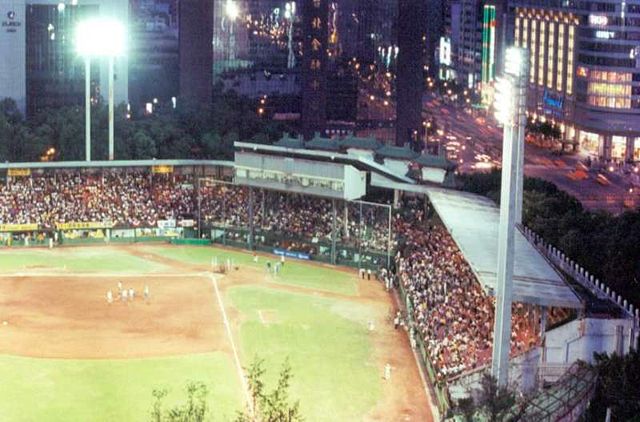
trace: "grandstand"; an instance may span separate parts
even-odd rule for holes
[[[64,244],[83,242],[105,243],[188,238],[361,268],[371,268],[395,284],[408,319],[408,333],[436,395],[439,409],[445,412],[451,397],[458,398],[487,366],[491,357],[498,214],[496,206],[484,198],[446,189],[453,172],[450,163],[379,145],[371,140],[350,138],[328,148],[317,139],[307,145],[298,139],[285,138],[273,146],[236,142],[236,162],[177,160],[46,163],[13,163],[0,165],[5,182],[0,188],[0,241],[5,245]],[[637,310],[580,269],[567,258],[523,228],[516,240],[511,356],[514,362],[510,377],[524,388],[538,387],[541,378],[551,379],[550,366],[562,373],[578,360],[591,361],[593,352],[624,352],[636,346],[640,319]]]

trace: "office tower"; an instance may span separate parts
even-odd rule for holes
[[[326,72],[327,66],[328,26],[327,22],[328,14],[328,0],[309,0],[303,2],[302,16],[304,40],[303,47],[302,76],[302,101],[301,120],[302,132],[306,139],[312,138],[315,132],[324,133],[326,126],[326,106],[327,84]]]
[[[212,47],[213,27],[213,2],[209,0],[181,0],[179,7],[179,62],[180,74],[179,81],[181,98],[208,105],[211,101],[213,81],[213,51]]]
[[[423,130],[421,113],[422,107],[422,96],[424,89],[424,63],[426,31],[426,3],[422,0],[399,0],[397,31],[398,51],[396,81],[397,97],[396,145],[401,146],[409,142],[416,146]]]

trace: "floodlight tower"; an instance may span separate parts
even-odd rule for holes
[[[515,230],[517,208],[517,186],[522,177],[521,155],[524,151],[524,130],[519,130],[526,125],[526,96],[528,68],[528,54],[526,49],[510,47],[506,50],[505,68],[503,76],[497,80],[495,101],[496,117],[503,125],[503,147],[500,216],[498,244],[497,275],[492,364],[492,373],[501,387],[507,385],[511,334],[511,320],[512,288],[514,268]]]
[[[105,18],[92,18],[80,23],[76,29],[75,38],[76,52],[85,59],[85,139],[86,161],[91,161],[91,140],[90,107],[91,103],[90,94],[90,60],[95,57],[106,57],[108,61],[108,77],[109,81],[108,92],[109,124],[109,160],[114,160],[114,59],[123,55],[125,50],[125,30],[124,25],[115,19]]]
[[[234,29],[235,21],[239,17],[240,11],[237,3],[233,0],[227,0],[225,7],[225,12],[228,20],[229,32],[229,61],[235,60],[235,50],[236,46]]]

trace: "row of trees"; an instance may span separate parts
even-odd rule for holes
[[[586,210],[575,198],[558,189],[554,184],[536,178],[525,178],[524,185],[523,223],[558,248],[621,295],[636,305],[640,305],[640,210],[629,211],[617,216],[604,212],[594,212]],[[459,187],[463,190],[487,196],[499,203],[501,171],[494,171],[490,173],[463,175],[458,178]]]
[[[115,153],[117,159],[185,158],[206,159],[230,159],[233,153],[233,142],[240,140],[268,143],[280,138],[284,130],[282,125],[271,120],[263,119],[257,114],[254,102],[230,92],[217,91],[211,106],[197,106],[180,100],[175,109],[170,106],[157,106],[152,114],[137,116],[129,114],[124,104],[115,109]],[[84,107],[67,107],[44,110],[25,120],[18,110],[14,101],[10,99],[0,100],[0,161],[20,162],[40,160],[47,151],[53,148],[55,152],[52,158],[56,160],[81,160],[85,158],[84,134],[85,126]],[[107,159],[108,118],[106,105],[102,103],[92,108],[92,159],[98,160]]]

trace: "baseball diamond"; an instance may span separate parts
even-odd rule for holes
[[[322,264],[287,260],[277,275],[264,272],[265,261],[277,262],[280,258],[220,247],[153,244],[100,246],[73,246],[50,249],[0,249],[0,265],[4,270],[0,287],[0,319],[7,323],[0,326],[0,376],[3,380],[0,419],[15,421],[47,420],[52,421],[84,420],[101,421],[148,420],[153,388],[168,388],[168,404],[180,403],[186,381],[203,381],[209,389],[214,420],[229,420],[245,406],[246,392],[242,373],[257,353],[274,371],[268,382],[272,382],[285,357],[290,357],[294,373],[292,396],[300,401],[306,420],[392,420],[423,421],[431,419],[428,401],[406,334],[394,330],[388,319],[397,308],[380,282],[358,279],[357,272]],[[236,268],[222,275],[211,271],[211,259],[221,262],[232,261]],[[135,290],[135,297],[107,302],[106,292],[111,290],[117,299],[119,288]],[[383,380],[385,364],[392,366],[392,378]],[[146,285],[148,297],[142,297]],[[368,329],[373,320],[376,329]]]

